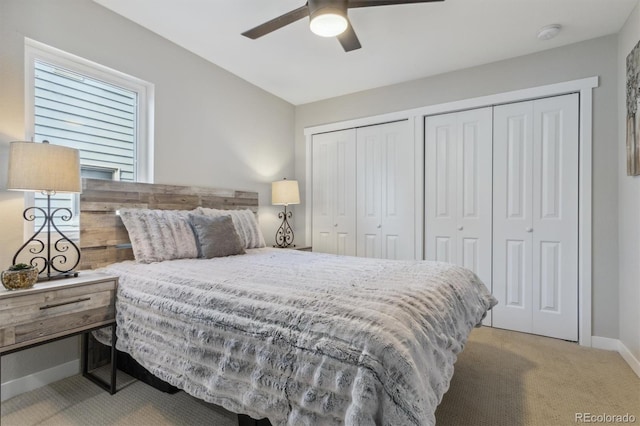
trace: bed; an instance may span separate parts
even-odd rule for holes
[[[118,334],[117,348],[127,353],[156,376],[198,398],[255,418],[268,418],[273,425],[324,424],[377,425],[434,425],[434,411],[448,388],[457,354],[462,350],[471,329],[478,324],[496,302],[476,276],[468,270],[443,263],[386,261],[268,248],[246,248],[245,254],[207,259],[183,258],[143,264],[131,260],[128,235],[115,211],[129,207],[191,210],[202,206],[222,209],[257,208],[257,194],[244,192],[212,195],[205,189],[105,182],[85,180],[81,204],[81,221],[90,215],[88,222],[114,225],[82,229],[91,237],[80,240],[90,268],[101,267],[120,278],[116,302]]]

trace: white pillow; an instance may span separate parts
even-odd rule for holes
[[[198,252],[194,233],[189,223],[187,211],[140,209],[120,209],[120,216],[128,232],[136,261],[142,263],[149,263],[182,258],[198,258]]]
[[[254,213],[250,209],[240,210],[223,210],[200,207],[197,208],[198,213],[213,217],[224,216],[231,216],[233,223],[240,238],[243,243],[244,248],[261,248],[266,246],[265,241],[260,229]]]

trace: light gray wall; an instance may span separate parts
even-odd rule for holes
[[[8,141],[25,139],[24,84],[24,37],[28,37],[155,84],[155,182],[250,190],[260,192],[260,222],[268,243],[273,240],[273,232],[277,227],[277,210],[270,205],[270,182],[294,175],[293,106],[89,0],[0,0],[0,269],[6,268],[23,239],[23,193],[5,191]],[[72,343],[48,345],[2,358],[2,381],[6,381],[78,358],[76,339],[71,339]]]
[[[640,6],[637,6],[630,16],[627,22],[619,34],[618,47],[618,128],[618,158],[619,224],[619,325],[620,329],[619,336],[621,341],[635,357],[636,362],[640,361],[640,176],[630,177],[626,174],[626,57],[633,48],[640,40]]]
[[[296,107],[295,133],[296,141],[296,177],[304,189],[306,149],[303,132],[305,127],[459,100],[593,76],[600,76],[600,87],[594,91],[593,160],[593,335],[614,338],[618,338],[618,241],[617,216],[618,204],[617,107],[617,35],[612,35],[543,52],[458,71],[299,106]],[[296,208],[296,235],[304,235],[304,206]]]

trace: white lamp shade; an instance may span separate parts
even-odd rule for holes
[[[81,184],[79,150],[47,143],[21,142],[11,142],[10,146],[7,189],[23,191],[50,191],[58,193],[81,193]]]
[[[300,204],[299,189],[297,180],[288,180],[284,180],[278,181],[272,183],[272,205],[283,205]]]

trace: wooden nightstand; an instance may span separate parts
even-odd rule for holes
[[[111,347],[111,383],[108,384],[87,371],[87,336],[90,331],[107,326],[111,326],[112,342],[115,342],[115,299],[118,277],[88,271],[80,273],[78,277],[39,282],[33,288],[13,291],[0,290],[0,356],[56,340],[84,333],[83,346],[83,375],[109,391],[115,393],[115,374],[116,370],[115,353],[115,343]]]

